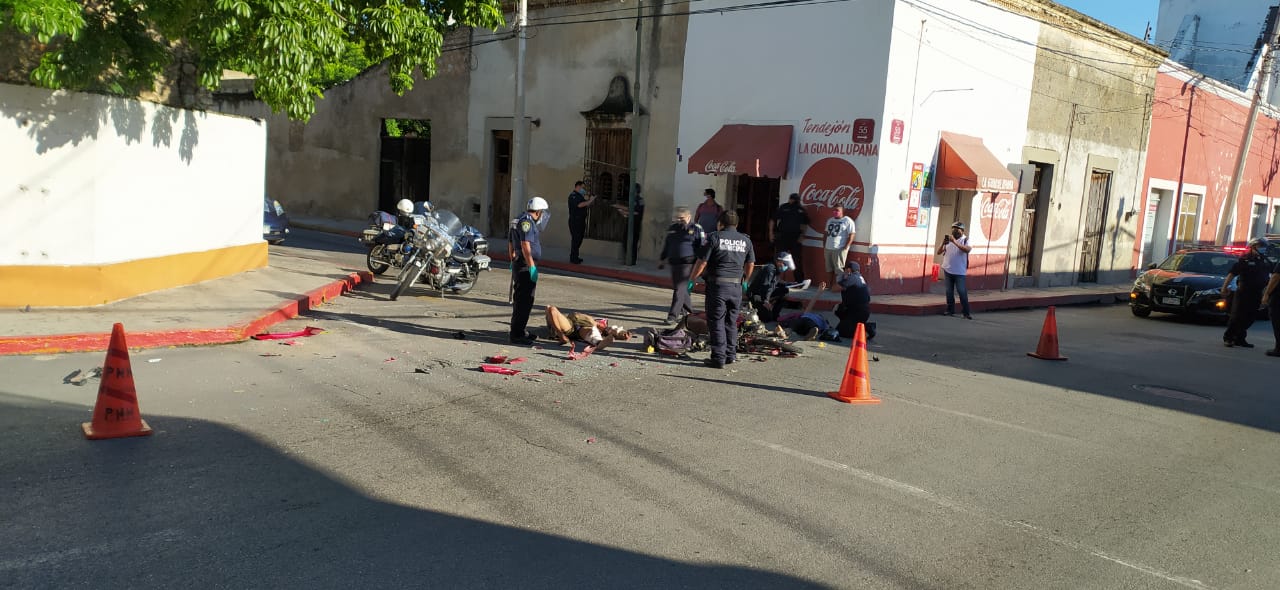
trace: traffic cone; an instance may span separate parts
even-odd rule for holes
[[[859,322],[855,335],[839,391],[826,393],[830,397],[841,402],[853,404],[879,404],[882,400],[870,395],[868,363],[866,345],[865,325]]]
[[[92,421],[81,425],[86,438],[93,440],[151,435],[153,430],[141,419],[123,326],[116,322],[113,329],[101,377],[101,381]]]
[[[1059,355],[1058,334],[1056,323],[1055,306],[1049,306],[1036,352],[1027,352],[1028,356],[1046,360],[1066,361],[1069,358]]]

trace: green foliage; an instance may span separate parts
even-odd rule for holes
[[[402,119],[389,118],[384,120],[384,127],[387,136],[397,138],[406,136],[426,138],[430,136],[431,128],[430,120]]]
[[[255,77],[255,94],[275,110],[301,121],[309,118],[323,89],[353,76],[374,63],[387,60],[391,88],[401,95],[412,88],[414,69],[432,77],[445,33],[455,26],[495,29],[504,23],[499,0],[141,0],[0,0],[0,28],[11,27],[45,44],[41,62],[32,75],[33,82],[51,88],[69,88],[132,95],[153,88],[157,76],[173,65],[192,64],[202,86],[216,90],[223,69],[239,70]]]

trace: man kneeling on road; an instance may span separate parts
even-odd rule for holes
[[[631,334],[621,325],[610,325],[606,319],[598,319],[581,312],[562,313],[557,307],[548,305],[546,309],[546,316],[549,338],[563,344],[569,344],[574,341],[586,342],[587,347],[583,352],[588,354],[602,350],[617,340],[628,340]]]

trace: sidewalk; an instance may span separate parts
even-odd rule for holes
[[[113,323],[123,323],[129,348],[154,348],[175,346],[219,344],[243,341],[277,323],[294,317],[371,280],[370,273],[339,269],[333,263],[272,251],[269,255],[269,267],[201,283],[154,292],[114,303],[92,307],[11,309],[0,310],[0,355],[65,353],[106,350]]]
[[[1068,287],[1032,288],[969,292],[969,306],[975,312],[1095,303],[1113,303],[1129,300],[1130,282],[1117,285],[1077,285]],[[621,249],[616,257],[583,255],[583,264],[570,264],[568,248],[543,246],[539,267],[591,277],[601,277],[671,289],[671,274],[665,270],[659,270],[657,261],[640,259],[635,266],[623,265]],[[903,295],[878,295],[872,292],[871,313],[902,315],[940,315],[948,306],[943,295],[931,293],[914,293]],[[307,217],[291,218],[294,227],[358,236],[365,225],[362,221],[339,221]],[[507,263],[507,240],[500,238],[489,238],[489,256]],[[840,301],[840,294],[827,292],[819,295],[814,310],[831,311]],[[799,291],[788,296],[787,300],[803,302],[812,296],[812,291]]]

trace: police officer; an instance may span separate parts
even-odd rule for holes
[[[725,211],[719,216],[718,230],[709,236],[707,246],[699,256],[687,285],[687,290],[692,291],[695,280],[706,270],[705,307],[710,338],[711,356],[703,363],[707,366],[718,369],[735,362],[737,349],[737,322],[742,296],[746,286],[745,277],[749,277],[754,269],[754,247],[749,237],[737,231],[738,217],[735,211]]]
[[[791,252],[795,260],[794,277],[795,283],[804,281],[803,256],[800,249],[800,240],[803,234],[803,229],[809,225],[809,218],[798,193],[791,193],[787,202],[779,207],[775,214],[774,221],[769,228],[769,239],[774,245],[775,252]]]
[[[526,329],[533,305],[538,274],[536,264],[541,255],[540,233],[546,226],[550,219],[547,202],[541,197],[532,197],[528,202],[525,213],[515,220],[509,236],[509,252],[511,256],[511,269],[513,285],[513,307],[510,325],[510,343],[520,345],[531,345],[537,338]]]
[[[1238,288],[1233,296],[1229,316],[1228,325],[1223,337],[1225,347],[1237,346],[1245,348],[1254,348],[1246,339],[1247,331],[1254,321],[1261,302],[1263,291],[1268,282],[1271,265],[1263,254],[1269,245],[1267,239],[1259,237],[1248,242],[1248,251],[1233,266],[1224,280],[1221,292],[1225,294],[1232,279],[1238,277]]]
[[[1265,352],[1267,356],[1280,357],[1280,262],[1277,262],[1272,269],[1270,279],[1264,291],[1262,304],[1267,306],[1275,340],[1275,347]]]
[[[686,314],[694,312],[686,285],[690,278],[692,267],[706,241],[706,234],[701,226],[692,222],[692,214],[688,208],[682,206],[675,209],[672,223],[667,230],[658,268],[662,269],[665,265],[670,265],[673,291],[671,305],[664,324],[670,325]]]
[[[754,273],[747,288],[746,295],[749,301],[755,308],[762,322],[770,322],[775,321],[780,313],[781,305],[789,291],[787,287],[780,284],[782,274],[795,268],[793,257],[789,252],[781,251],[775,255],[774,264],[762,264]]]

